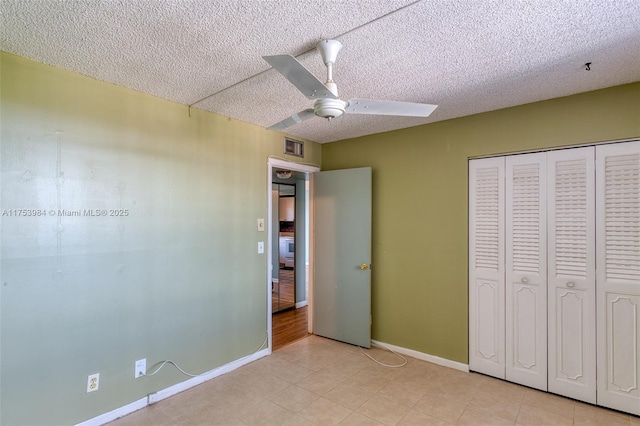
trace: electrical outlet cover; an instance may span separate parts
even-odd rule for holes
[[[87,387],[87,393],[97,391],[99,388],[99,378],[100,374],[96,373],[88,376]]]
[[[142,360],[137,360],[135,363],[134,378],[137,378],[142,377],[146,375],[146,359],[140,359]]]

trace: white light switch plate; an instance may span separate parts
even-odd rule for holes
[[[259,243],[258,241],[258,254],[263,254],[264,252],[264,242],[260,241]]]
[[[265,230],[265,223],[263,218],[259,218],[258,220],[257,218],[257,229],[260,233],[261,232]]]

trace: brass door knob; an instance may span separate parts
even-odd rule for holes
[[[365,263],[364,263],[360,265],[361,270],[366,270],[368,269],[368,265]]]

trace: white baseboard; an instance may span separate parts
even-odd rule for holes
[[[400,354],[410,356],[410,357],[429,362],[439,365],[455,369],[460,371],[469,372],[469,365],[428,354],[414,350],[397,346],[382,342],[372,340],[372,346],[385,347],[394,351]]]
[[[269,349],[264,349],[260,351],[248,356],[229,363],[190,379],[159,391],[148,396],[148,403],[152,404],[179,393],[219,376],[234,370],[269,354]]]
[[[77,424],[76,426],[100,426],[141,409],[147,406],[174,395],[212,379],[232,371],[240,367],[270,354],[269,348],[267,348],[214,369],[192,378],[156,392],[149,395],[132,403],[95,417]]]
[[[305,301],[298,302],[295,304],[295,308],[298,309],[308,305],[307,300],[303,300]]]
[[[103,425],[126,415],[132,413],[145,407],[148,405],[148,398],[144,397],[132,403],[128,404],[124,406],[77,424],[76,426],[96,426]]]

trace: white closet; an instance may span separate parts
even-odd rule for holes
[[[531,387],[640,415],[640,140],[622,143],[474,160],[469,161],[469,295],[470,369]]]

